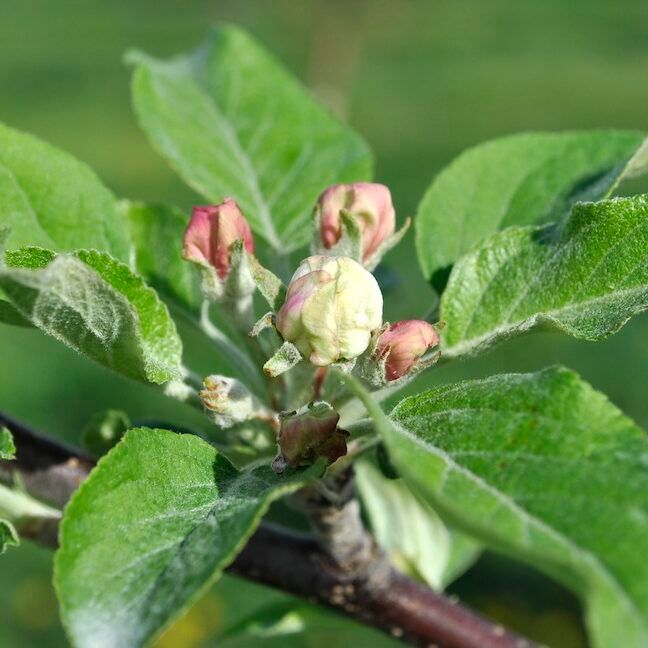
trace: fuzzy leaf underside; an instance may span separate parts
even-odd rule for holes
[[[556,330],[580,339],[599,340],[615,332],[632,316],[646,309],[648,302],[648,196],[638,196],[575,205],[567,222],[541,227],[513,227],[493,236],[455,265],[441,302],[441,319],[447,323],[442,335],[442,352],[446,358],[478,353],[500,341],[530,330],[539,328]]]
[[[380,545],[387,550],[393,562],[401,569],[412,576],[420,579],[436,590],[442,589],[464,572],[477,558],[480,552],[479,545],[463,534],[449,529],[431,507],[420,501],[409,489],[402,479],[386,479],[370,461],[360,461],[355,464],[356,484],[374,536]]]
[[[107,367],[134,379],[159,384],[180,378],[182,345],[173,321],[155,292],[123,264],[104,253],[93,251],[78,251],[74,254],[60,254],[39,248],[24,248],[7,254],[7,266],[0,267],[0,286],[19,314],[33,325],[77,351]]]

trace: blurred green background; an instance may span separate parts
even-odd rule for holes
[[[117,195],[173,203],[187,210],[198,200],[153,152],[138,129],[129,104],[129,71],[122,63],[123,52],[134,46],[161,57],[195,47],[213,22],[233,21],[250,30],[330,107],[364,135],[377,152],[377,179],[391,186],[400,218],[412,213],[434,174],[461,150],[489,138],[518,131],[606,127],[648,129],[648,3],[644,0],[305,0],[110,0],[0,0],[0,121],[35,134],[89,163]],[[144,387],[109,374],[35,332],[0,326],[0,408],[37,427],[73,442],[93,412],[115,406],[126,410],[135,421],[150,420],[198,423],[192,413]],[[648,426],[646,383],[648,352],[648,316],[638,317],[618,334],[597,346],[546,334],[519,339],[477,361],[439,369],[427,382],[439,382],[503,371],[527,371],[558,362],[574,368],[643,426]],[[452,589],[483,610],[557,647],[584,645],[575,602],[565,592],[524,568],[488,555]],[[26,544],[0,558],[0,645],[11,648],[65,646],[50,580],[51,554]],[[220,584],[160,641],[162,647],[187,648],[216,643],[213,637],[254,609],[286,602],[286,596],[229,578]],[[386,271],[391,294],[390,318],[422,315],[435,297],[417,274],[411,234],[401,248],[388,257]],[[210,355],[186,332],[188,362],[201,371],[209,371]],[[329,642],[339,619],[326,614],[319,632],[308,635],[300,645],[317,646]],[[377,635],[359,635],[348,625],[341,626],[343,645],[377,645]]]

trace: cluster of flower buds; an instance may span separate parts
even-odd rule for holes
[[[217,205],[201,206],[195,207],[184,236],[183,245],[184,258],[200,266],[203,273],[203,292],[207,298],[213,301],[233,301],[249,299],[255,288],[247,257],[244,251],[251,255],[254,251],[254,244],[250,227],[236,202],[230,198],[226,198],[223,202]]]
[[[267,326],[274,326],[284,343],[263,368],[269,376],[279,375],[304,359],[321,368],[336,364],[349,371],[354,370],[371,383],[381,385],[404,378],[434,360],[425,354],[439,343],[437,329],[426,321],[412,320],[383,324],[383,295],[371,270],[378,264],[385,252],[399,241],[408,226],[395,233],[395,213],[389,189],[377,183],[334,184],[322,193],[315,208],[316,229],[312,255],[301,262],[285,290],[280,280],[256,260],[251,230],[236,202],[228,197],[221,204],[194,208],[183,242],[184,258],[200,266],[203,273],[203,293],[208,300],[235,304],[234,313],[243,303],[251,314],[253,292],[257,287],[275,311],[263,317],[252,330],[254,336]],[[326,402],[318,402],[280,417],[266,407],[240,382],[224,376],[209,376],[200,395],[206,409],[219,426],[227,428],[249,421],[267,421],[278,431],[280,454],[273,464],[276,471],[311,463],[324,456],[330,463],[346,453],[346,433],[337,427],[339,414]]]

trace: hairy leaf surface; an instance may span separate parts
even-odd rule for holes
[[[585,131],[558,133],[528,133],[512,135],[482,144],[463,153],[438,175],[422,199],[415,222],[418,254],[425,276],[432,279],[437,289],[441,292],[450,267],[476,244],[497,231],[512,225],[538,224],[559,219],[576,200],[595,200],[607,195],[623,177],[628,177],[645,171],[645,148],[640,148],[645,137],[640,133],[617,131]]]
[[[390,421],[376,407],[372,413],[377,417],[393,462],[416,491],[426,497],[435,508],[493,548],[524,559],[565,583],[585,600],[589,628],[596,646],[638,648],[648,645],[648,567],[643,554],[648,542],[648,436],[603,396],[568,370],[554,367],[535,374],[504,375],[442,387],[405,399],[393,410]]]
[[[38,248],[25,248],[7,254],[8,266],[0,267],[0,286],[21,316],[46,333],[99,363],[135,379],[161,384],[180,377],[182,345],[173,321],[156,293],[122,263],[101,252],[93,251],[79,251],[74,255],[57,255],[51,251]]]
[[[648,303],[648,196],[638,196],[575,205],[567,222],[541,227],[513,227],[493,236],[455,265],[441,302],[441,317],[447,324],[442,336],[442,352],[447,357],[469,355],[482,351],[500,340],[540,327],[559,331],[581,339],[598,340],[616,331],[632,316],[646,309]]]
[[[233,27],[223,27],[214,31],[207,43],[193,53],[166,61],[158,61],[141,54],[130,55],[137,64],[133,80],[134,105],[142,126],[153,143],[185,181],[211,202],[219,202],[227,195],[237,200],[255,232],[281,253],[298,248],[309,241],[312,210],[317,196],[329,184],[370,178],[372,164],[370,151],[361,138],[336,120],[267,52],[242,31]]]
[[[73,644],[80,648],[116,648],[141,646],[157,635],[205,591],[242,548],[271,502],[303,485],[308,479],[322,474],[320,466],[279,478],[267,466],[248,473],[238,472],[216,449],[195,436],[176,434],[168,431],[139,428],[128,432],[122,441],[101,460],[66,509],[61,532],[61,547],[56,556],[55,577],[65,625]]]
[[[19,538],[15,528],[10,521],[1,517],[6,515],[6,511],[2,510],[2,504],[0,501],[0,555],[4,553],[7,547],[12,545],[15,546],[19,544]],[[0,460],[10,460],[15,458],[16,448],[10,431],[5,426],[0,426]]]

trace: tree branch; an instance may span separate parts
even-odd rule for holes
[[[61,509],[95,464],[94,459],[77,450],[62,443],[38,434],[0,412],[0,425],[7,427],[12,433],[17,450],[17,458],[13,461],[0,461],[0,482],[13,483],[15,477],[19,475],[27,492],[39,499]]]
[[[375,565],[372,569],[358,573],[350,572],[330,557],[313,538],[291,533],[263,523],[227,571],[282,590],[339,611],[368,625],[382,630],[415,646],[443,646],[449,648],[530,648],[533,643],[482,617],[451,599],[435,592],[391,568],[382,555],[377,552]]]
[[[357,501],[349,497],[337,507],[320,507],[313,517],[320,541],[313,537],[293,533],[278,527],[262,524],[229,568],[229,572],[332,608],[416,646],[444,646],[448,648],[530,648],[533,643],[489,621],[451,599],[429,589],[393,569],[382,551],[361,526]],[[27,491],[37,498],[61,508],[93,467],[94,460],[70,447],[43,437],[0,413],[0,423],[12,431],[17,450],[16,461],[0,461],[0,481],[10,483],[19,475]],[[51,519],[47,525],[32,524],[20,530],[23,536],[50,547],[57,545]],[[339,533],[344,526],[349,534]]]

